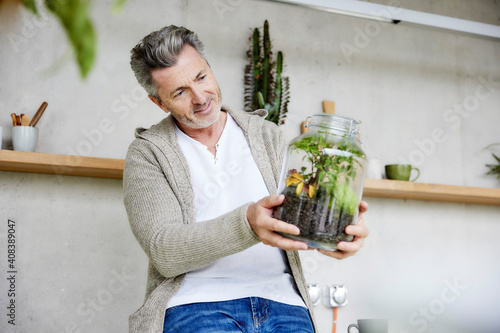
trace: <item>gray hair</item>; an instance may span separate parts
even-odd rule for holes
[[[160,99],[157,93],[157,87],[152,77],[152,72],[156,69],[170,67],[175,65],[178,57],[184,45],[189,44],[199,53],[202,58],[206,60],[203,44],[195,33],[183,27],[179,27],[171,25],[151,33],[142,39],[131,51],[131,59],[130,64],[138,82],[146,91],[150,95],[158,99]]]

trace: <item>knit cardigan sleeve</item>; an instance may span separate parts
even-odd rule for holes
[[[132,231],[143,249],[159,273],[166,277],[174,277],[195,269],[209,264],[219,259],[241,251],[258,243],[259,239],[249,225],[246,215],[249,203],[215,219],[195,223],[193,210],[189,208],[193,206],[193,202],[188,202],[192,198],[182,192],[188,191],[189,180],[178,175],[176,168],[172,167],[171,162],[160,149],[144,140],[136,140],[130,147],[127,154],[124,172],[124,201]]]

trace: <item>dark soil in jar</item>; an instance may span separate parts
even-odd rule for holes
[[[296,236],[287,234],[281,234],[285,237],[297,240],[309,241],[310,246],[319,247],[314,244],[323,243],[329,249],[336,249],[336,244],[341,241],[352,241],[352,236],[345,233],[345,227],[353,223],[353,216],[341,211],[333,205],[329,208],[327,204],[328,200],[323,200],[317,196],[310,198],[306,195],[298,195],[291,191],[286,191],[283,203],[274,210],[274,217],[297,226],[300,230],[300,235]]]

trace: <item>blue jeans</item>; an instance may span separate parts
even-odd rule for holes
[[[312,324],[307,308],[289,305],[256,297],[251,297],[226,301],[197,303],[175,306],[166,310],[163,333],[173,332],[178,333],[200,333],[213,332],[220,333],[227,332],[266,333],[315,333]]]

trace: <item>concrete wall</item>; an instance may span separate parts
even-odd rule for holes
[[[242,78],[249,31],[269,19],[274,48],[285,52],[286,72],[291,82],[290,114],[283,128],[288,139],[299,135],[299,124],[309,114],[321,112],[321,100],[335,100],[337,113],[362,120],[362,136],[368,156],[379,158],[384,164],[407,160],[421,168],[421,182],[487,187],[499,187],[497,178],[485,175],[487,163],[492,163],[491,151],[482,149],[490,143],[499,142],[500,107],[500,43],[451,33],[377,23],[261,1],[241,0],[215,0],[129,1],[120,15],[112,14],[110,1],[93,1],[92,14],[99,38],[98,59],[88,79],[81,81],[63,33],[54,18],[44,13],[37,19],[12,0],[0,6],[0,109],[4,148],[10,146],[10,112],[33,114],[44,99],[50,104],[40,124],[39,152],[118,158],[124,158],[134,127],[152,125],[165,115],[141,93],[129,68],[129,50],[146,34],[167,24],[184,25],[198,32],[204,42],[226,104],[241,108],[243,96]],[[145,288],[146,258],[130,231],[122,202],[121,181],[113,180],[7,172],[0,172],[0,268],[0,332],[126,332],[128,316],[141,305]],[[364,220],[372,232],[363,250],[353,258],[338,262],[311,252],[302,253],[307,280],[321,285],[345,284],[349,291],[349,304],[338,312],[338,332],[345,332],[348,324],[359,318],[384,317],[391,318],[391,332],[446,332],[449,322],[459,323],[464,332],[485,332],[488,325],[498,332],[500,324],[492,315],[499,307],[500,247],[495,235],[500,232],[500,211],[498,207],[367,198],[371,207]],[[402,1],[403,7],[500,25],[500,4],[496,1],[407,1]],[[9,299],[7,234],[16,230],[15,326],[7,324]],[[315,309],[321,333],[331,332],[332,310],[321,305]],[[100,127],[109,119],[112,128]],[[8,220],[15,221],[15,227],[8,227]]]

